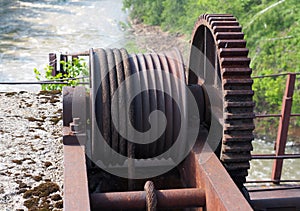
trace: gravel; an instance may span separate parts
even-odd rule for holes
[[[9,93],[0,93],[0,182],[0,210],[61,210],[63,203],[61,199],[63,196],[63,152],[62,135],[61,131],[62,127],[62,122],[61,118],[62,110],[62,104],[61,93],[55,92],[42,92],[38,93],[18,92],[11,92]]]

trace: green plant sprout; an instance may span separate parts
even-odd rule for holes
[[[88,76],[89,70],[88,72],[88,67],[86,63],[83,58],[75,58],[71,61],[61,61],[60,64],[62,64],[63,72],[58,73],[54,77],[52,74],[53,67],[48,65],[44,68],[45,72],[45,76],[42,76],[41,72],[36,68],[34,68],[35,78],[40,81],[46,81],[61,82],[65,82],[68,84],[59,84],[55,83],[51,84],[42,84],[40,89],[49,91],[54,90],[62,90],[63,85],[64,86],[75,86],[77,85],[81,82],[85,82],[85,77]]]

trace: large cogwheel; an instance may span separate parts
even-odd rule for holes
[[[246,46],[242,29],[234,16],[227,14],[220,15],[210,14],[203,14],[196,23],[193,34],[188,75],[188,84],[200,84],[215,87],[220,90],[222,101],[220,124],[222,127],[222,139],[220,143],[220,149],[216,152],[228,172],[239,188],[243,186],[250,166],[249,162],[251,158],[252,145],[254,125],[253,120],[255,116],[253,112],[254,104],[252,98],[254,93],[252,89],[251,69],[249,68],[250,60]]]

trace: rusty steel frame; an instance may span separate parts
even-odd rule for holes
[[[255,189],[252,187],[247,187],[247,190],[251,199],[251,203],[252,207],[256,210],[266,210],[270,209],[283,210],[300,210],[300,201],[299,192],[300,186],[295,184],[300,181],[300,180],[281,180],[281,177],[283,162],[284,159],[295,159],[300,158],[300,154],[285,154],[285,150],[288,134],[289,125],[290,117],[300,116],[299,114],[291,114],[292,102],[293,95],[295,86],[296,75],[300,73],[286,73],[284,74],[278,74],[267,76],[256,77],[254,78],[274,77],[283,76],[287,75],[285,91],[283,96],[282,103],[281,114],[268,114],[256,115],[256,118],[275,117],[280,117],[279,123],[275,145],[275,154],[264,154],[252,155],[252,159],[274,159],[271,180],[247,181],[247,183],[257,184],[266,183],[272,183],[280,186],[268,187],[270,188],[263,187],[259,187]],[[280,183],[291,183],[288,185],[283,185]]]
[[[84,210],[90,210],[89,193],[88,188],[87,171],[86,166],[85,147],[84,145],[80,145],[77,139],[76,135],[72,134],[69,128],[64,127],[64,134],[63,139],[64,147],[63,145],[64,159],[64,198],[63,202],[65,211]]]
[[[225,169],[209,146],[202,140],[197,142],[192,151],[181,165],[176,168],[180,169],[182,179],[187,187],[193,189],[168,190],[156,191],[158,200],[158,207],[164,208],[177,207],[184,207],[188,206],[197,207],[206,205],[204,209],[211,210],[253,210],[248,202],[234,183]],[[88,194],[84,145],[80,145],[70,128],[64,128],[64,146],[66,161],[76,163],[76,167],[65,163],[65,170],[73,173],[66,173],[65,177],[70,181],[74,174],[79,178],[78,184],[82,187],[71,187],[70,183],[65,187],[66,199],[65,209],[74,210],[90,210],[89,197],[91,197],[91,202],[92,208],[128,208],[145,208],[145,191],[110,193]],[[297,157],[297,155],[288,155],[284,154],[284,149],[286,143],[289,119],[292,116],[299,116],[299,114],[291,114],[292,98],[294,87],[296,74],[290,73],[288,77],[286,88],[286,92],[283,100],[282,113],[278,114],[256,115],[257,118],[270,117],[280,117],[280,122],[276,145],[276,155],[255,155],[251,158],[257,158],[268,159],[275,158],[273,173],[278,174],[280,171],[279,179],[271,178],[274,183],[280,182],[280,177],[283,159]],[[78,205],[74,205],[77,201],[76,196],[84,207],[78,208]],[[79,55],[60,55],[63,59],[69,56],[76,57]],[[76,174],[76,170],[80,169],[80,173]],[[72,196],[67,192],[71,189]],[[230,189],[230,194],[227,193]],[[203,208],[196,208],[199,210]]]
[[[56,66],[57,62],[57,58],[55,53],[49,53],[49,66],[53,67],[52,68],[52,76],[56,76],[58,73],[57,68],[57,64]]]
[[[276,142],[275,154],[278,156],[284,155],[285,153],[285,148],[287,140],[289,124],[291,112],[293,95],[294,91],[295,84],[296,74],[290,73],[287,79],[285,93],[283,99],[282,106],[282,110],[279,124],[277,137]],[[283,159],[276,159],[273,164],[272,176],[272,180],[280,180],[282,171]]]
[[[193,196],[186,197],[186,193],[182,195],[182,190],[170,190],[161,192],[157,190],[158,196],[158,201],[160,198],[160,193],[164,196],[162,193],[166,194],[170,191],[173,192],[168,200],[166,198],[160,202],[158,202],[158,206],[167,206],[181,207],[183,204],[191,206],[190,204],[189,203],[195,199],[198,199],[196,204],[192,204],[192,206],[206,205],[203,207],[198,207],[194,210],[200,210],[204,209],[209,210],[252,210],[251,207],[227,172],[217,156],[214,153],[208,145],[200,145],[205,142],[205,139],[202,140],[198,140],[198,142],[184,162],[178,167],[181,173],[182,180],[186,182],[185,187],[190,188],[197,192],[198,196],[193,195]],[[106,202],[107,196],[111,197],[114,195],[119,200],[127,206],[137,206],[137,201],[142,204],[141,199],[143,198],[143,206],[145,206],[145,198],[142,197],[143,192],[135,193],[140,195],[136,196],[133,192],[126,193],[94,194],[88,195],[86,172],[86,166],[84,152],[84,147],[79,145],[74,138],[74,135],[70,128],[65,128],[64,145],[65,143],[64,149],[66,149],[66,156],[73,157],[65,160],[65,162],[72,162],[73,165],[68,165],[65,171],[65,180],[70,180],[74,179],[78,180],[76,186],[72,187],[70,181],[65,188],[66,199],[64,208],[68,210],[89,210],[89,198],[90,196],[92,208],[96,203],[101,207]],[[79,208],[73,205],[79,201],[72,199],[74,194],[76,199],[83,197],[82,203],[85,203],[85,208]],[[128,203],[128,197],[139,198],[133,205],[126,204],[124,197],[125,197]],[[70,89],[69,91],[70,96],[64,95],[64,99],[68,98],[71,102],[67,102],[68,106],[72,104],[72,96]],[[72,119],[67,115],[68,122],[63,124],[67,127]],[[85,170],[85,173],[76,174],[77,169]],[[80,189],[77,185],[85,185],[86,188]],[[178,197],[181,196],[180,200],[176,200],[171,197]],[[73,172],[69,174],[67,171]],[[205,129],[204,133],[208,132]],[[206,137],[207,134],[202,135]]]
[[[146,209],[146,191],[136,191],[134,192],[123,192],[101,193],[91,194],[91,201],[92,209],[98,210],[117,209],[117,210],[124,209]],[[201,189],[195,188],[188,188],[186,189],[180,189],[160,190],[156,190],[155,193],[157,200],[156,208],[184,208],[201,207],[205,206],[205,191]]]
[[[210,147],[206,144],[203,145],[203,140],[197,142],[192,151],[184,161],[179,167],[181,173],[182,181],[185,182],[187,187],[199,188],[203,188],[205,190],[206,200],[206,205],[205,210],[253,210],[249,204],[233,181],[228,173],[222,165],[219,160]],[[198,210],[203,210],[199,208]]]
[[[300,72],[296,72],[292,73],[288,72],[287,73],[283,73],[275,74],[265,75],[253,76],[250,78],[254,79],[261,78],[265,78],[269,77],[274,78],[281,76],[286,76],[290,74],[300,75]]]
[[[277,182],[279,181],[271,180],[255,180],[257,181],[253,180],[253,182],[251,179],[250,181],[246,181],[246,183],[272,183]],[[280,183],[285,183],[296,182],[300,182],[300,180],[279,180]]]
[[[183,189],[161,190],[155,192],[158,200],[157,208],[175,208],[192,207],[196,210],[202,210],[203,207],[207,210],[252,210],[249,204],[232,180],[210,147],[206,145],[203,147],[200,146],[201,142],[198,142],[184,162],[178,167],[181,173],[182,179],[188,188]],[[71,134],[66,128],[64,138],[75,139],[64,145],[64,210],[75,210],[106,209],[116,209],[122,207],[123,209],[142,208],[146,206],[144,191],[130,192],[104,193],[94,194],[88,195],[88,186],[86,172],[85,153],[84,146],[76,144],[76,137]]]
[[[268,189],[266,190],[263,188],[257,191],[249,192],[251,199],[251,203],[255,211],[256,210],[299,210],[300,208],[300,204],[299,189]]]
[[[259,114],[255,115],[256,118],[260,118],[273,117],[281,117],[281,114]],[[290,114],[290,117],[299,117],[300,115],[299,113],[295,114]]]
[[[282,101],[282,108],[280,114],[256,114],[255,117],[258,118],[280,117],[279,123],[275,145],[275,154],[261,154],[251,155],[252,159],[274,159],[274,163],[273,163],[271,180],[275,184],[279,184],[281,180],[281,177],[283,162],[284,159],[296,159],[300,158],[300,154],[285,154],[285,149],[287,140],[290,117],[299,117],[300,114],[296,113],[292,114],[291,112],[293,95],[295,86],[296,76],[300,74],[300,73],[284,73],[280,74],[276,74],[263,76],[256,76],[251,78],[255,78],[276,77],[283,76],[287,76],[286,83],[285,92]]]
[[[86,159],[86,131],[85,124],[83,124],[79,127],[74,127],[76,122],[75,119],[86,119],[85,113],[86,101],[86,95],[84,87],[63,87],[63,135],[64,167],[64,211],[83,210],[90,210],[90,206],[88,184],[87,174]],[[83,111],[79,114],[73,117],[74,113],[78,113],[78,111],[73,111],[72,103],[77,103]],[[80,140],[79,142],[78,137]]]
[[[300,154],[286,154],[282,155],[270,154],[259,154],[257,155],[253,155],[251,156],[253,160],[254,159],[295,159],[300,158]]]
[[[243,189],[243,184],[246,180],[246,176],[250,167],[251,153],[252,149],[253,131],[255,127],[253,120],[255,116],[253,111],[254,107],[252,85],[253,81],[251,77],[252,70],[249,66],[250,62],[242,29],[235,17],[229,14],[202,14],[199,18],[195,25],[191,41],[191,48],[188,73],[188,84],[202,84],[217,87],[221,90],[220,97],[220,112],[214,112],[211,116],[216,117],[222,126],[222,133],[221,146],[218,150],[219,158],[228,172],[239,188]],[[206,119],[208,125],[210,124],[211,118]],[[210,66],[214,71],[207,72]],[[193,71],[198,71],[199,78]]]
[[[62,72],[63,69],[62,64],[59,64],[60,69],[58,71],[57,66],[57,57],[56,53],[49,53],[49,66],[53,67],[52,68],[52,76],[56,76],[58,73]],[[60,61],[64,61],[66,62],[68,61],[68,57],[71,56],[73,61],[74,58],[78,58],[80,56],[89,56],[89,52],[87,51],[83,51],[85,52],[71,53],[60,53],[59,56],[60,57]]]
[[[156,195],[158,201],[157,208],[175,208],[192,207],[196,210],[202,210],[202,206],[209,210],[252,210],[250,206],[230,177],[210,147],[206,145],[202,148],[200,140],[193,149],[185,161],[178,167],[181,173],[182,178],[188,188],[183,189],[163,190],[156,191]],[[123,209],[140,208],[145,208],[145,191],[134,192],[102,193],[89,195],[88,188],[87,173],[85,155],[85,149],[84,145],[80,145],[76,137],[69,127],[64,127],[64,134],[63,138],[64,142],[64,209],[67,211],[72,210],[77,210],[104,209],[108,208],[115,209],[122,207]]]
[[[204,140],[198,140],[192,151],[183,163],[178,167],[181,173],[182,180],[185,181],[187,188],[183,189],[167,190],[156,191],[156,195],[158,200],[158,208],[167,208],[193,207],[194,210],[202,210],[202,205],[207,210],[252,210],[250,206],[230,177],[214,153],[208,145],[201,146]],[[85,146],[80,144],[70,127],[64,126],[64,134],[63,138],[64,146],[64,209],[68,211],[71,210],[91,210],[91,204],[93,209],[104,208],[105,210],[108,206],[115,209],[121,205],[126,208],[141,208],[145,207],[145,192],[130,192],[116,193],[94,194],[89,195],[88,188],[87,172],[85,156]],[[64,124],[70,124],[70,120]],[[71,90],[67,88],[68,92]]]

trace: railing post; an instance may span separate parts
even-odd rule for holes
[[[67,62],[68,62],[68,56],[64,54],[61,54],[60,57],[60,62],[62,61]],[[63,64],[60,63],[60,69],[59,71],[64,74],[66,73],[63,67]]]
[[[53,67],[52,68],[52,76],[55,76],[57,73],[57,58],[55,53],[49,53],[49,66]]]
[[[276,156],[279,155],[284,155],[288,132],[292,103],[292,99],[294,90],[296,74],[294,73],[289,73],[287,79],[285,92],[283,97],[281,115],[278,130],[275,148],[276,152],[275,151]],[[279,181],[281,177],[283,163],[283,159],[275,159],[273,164],[272,175],[272,180],[277,181]],[[275,184],[279,184],[279,182],[274,182]]]

